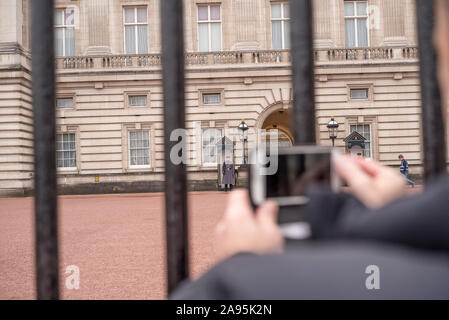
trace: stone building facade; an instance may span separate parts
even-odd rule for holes
[[[61,188],[73,192],[160,190],[163,179],[163,101],[161,69],[160,3],[156,0],[55,0],[55,19],[57,82],[58,177]],[[244,151],[237,127],[243,118],[250,128],[249,143],[257,141],[257,129],[278,129],[285,143],[293,143],[289,123],[289,116],[292,100],[289,40],[289,7],[286,1],[253,0],[184,0],[185,20],[186,112],[191,162],[188,166],[188,176],[194,188],[216,187],[217,178],[217,148],[214,143],[224,135],[234,142],[236,164],[242,163]],[[333,115],[340,125],[335,145],[344,151],[344,140],[353,130],[367,138],[367,155],[387,165],[398,165],[398,153],[404,154],[414,174],[421,173],[420,120],[420,93],[414,0],[370,0],[364,1],[314,0],[317,144],[331,145],[326,125]],[[32,119],[29,14],[29,3],[25,0],[1,0],[0,5],[0,194],[25,193],[33,187]]]

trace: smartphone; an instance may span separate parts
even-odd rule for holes
[[[280,206],[305,205],[308,201],[306,190],[310,184],[320,184],[325,185],[333,190],[337,191],[340,185],[338,177],[335,173],[332,159],[336,153],[335,149],[327,147],[315,146],[295,146],[286,148],[279,148],[277,154],[261,156],[256,154],[260,150],[252,154],[250,172],[250,189],[252,201],[256,206],[260,205],[268,199],[276,200]]]
[[[276,154],[267,154],[265,150],[253,151],[250,156],[249,185],[249,190],[252,203],[256,207],[269,199],[276,201],[280,207],[278,222],[283,228],[284,235],[294,238],[306,238],[308,234],[308,225],[300,222],[306,222],[305,208],[309,200],[306,194],[307,186],[320,184],[336,192],[340,187],[340,181],[334,169],[332,158],[338,153],[334,148],[317,146],[294,146],[286,148],[279,148]]]

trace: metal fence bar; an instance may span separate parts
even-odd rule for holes
[[[446,157],[445,128],[442,110],[442,105],[440,89],[437,77],[437,59],[433,41],[434,21],[434,0],[416,0],[417,14],[419,51],[421,86],[422,112],[423,157],[424,159],[424,178],[427,182],[439,174],[446,171]]]
[[[57,219],[57,190],[55,144],[55,70],[53,16],[54,8],[53,0],[41,0],[39,1],[31,1],[32,17],[32,91],[34,120],[34,163],[35,181],[34,185],[35,217],[36,282],[38,299],[59,299],[58,280],[58,252]]]
[[[171,140],[170,136],[174,129],[185,128],[184,87],[184,55],[183,32],[183,8],[182,1],[176,0],[163,0],[161,4],[162,36],[162,53],[164,105],[165,183],[166,229],[167,253],[167,287],[169,295],[179,282],[188,277],[189,272],[188,247],[187,187],[187,183],[185,163],[176,164],[169,158],[174,146],[180,142]],[[185,147],[187,141],[183,140],[183,144]],[[186,156],[179,153],[177,156]]]
[[[293,106],[292,127],[294,139],[296,144],[316,144],[315,113],[314,71],[313,52],[313,19],[312,0],[290,0],[291,28],[291,41],[293,98],[294,102]]]

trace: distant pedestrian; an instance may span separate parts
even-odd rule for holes
[[[398,157],[401,162],[400,168],[400,172],[406,179],[408,183],[414,187],[415,183],[411,180],[408,177],[409,173],[408,162],[407,162],[402,154],[401,153]]]
[[[234,182],[234,178],[235,170],[233,162],[229,159],[225,159],[227,160],[223,162],[222,169],[222,183],[225,187],[225,191],[232,190]]]

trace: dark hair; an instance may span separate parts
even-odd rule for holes
[[[404,157],[401,153],[398,157],[399,159],[404,158]]]

